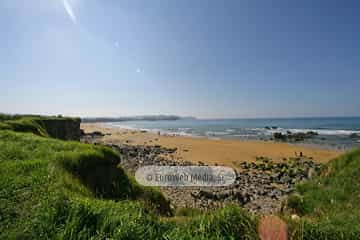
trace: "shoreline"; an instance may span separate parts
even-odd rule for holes
[[[80,127],[86,131],[81,140],[86,143],[105,145],[122,155],[120,165],[129,174],[134,176],[137,169],[143,166],[209,166],[213,165],[230,167],[235,170],[236,178],[233,184],[226,186],[215,186],[203,187],[199,186],[189,187],[172,187],[164,186],[159,188],[177,212],[185,208],[198,209],[205,212],[209,210],[222,207],[229,203],[239,204],[250,212],[261,215],[281,213],[282,207],[288,196],[294,192],[296,184],[310,179],[318,174],[322,165],[342,152],[329,151],[313,148],[295,146],[287,143],[234,140],[217,140],[177,136],[164,136],[145,131],[124,129],[98,124],[84,124]]]
[[[165,147],[178,149],[174,153],[167,156],[170,160],[180,161],[189,161],[195,163],[202,162],[211,165],[222,165],[232,167],[238,169],[238,164],[244,161],[249,162],[254,162],[259,157],[266,157],[270,158],[275,162],[282,162],[291,158],[296,157],[301,153],[305,156],[312,158],[314,162],[321,163],[325,163],[345,152],[344,151],[323,149],[315,146],[306,146],[280,142],[271,141],[249,140],[211,139],[203,137],[179,136],[159,135],[155,133],[147,131],[129,129],[107,126],[102,123],[82,123],[81,128],[87,133],[99,131],[105,134],[100,140],[104,144],[152,145],[159,145]]]

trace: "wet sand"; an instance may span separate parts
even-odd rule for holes
[[[195,137],[173,136],[159,135],[155,133],[108,127],[100,123],[82,123],[81,127],[86,132],[100,131],[103,133],[109,133],[112,135],[107,135],[102,138],[102,142],[108,144],[120,144],[151,145],[160,145],[165,147],[178,149],[175,153],[167,157],[180,161],[190,161],[195,163],[202,162],[212,165],[216,164],[233,167],[237,168],[237,164],[246,161],[250,162],[256,160],[256,157],[269,157],[275,162],[283,161],[289,158],[300,154],[300,152],[307,157],[312,157],[314,162],[321,163],[325,163],[343,153],[340,151],[319,149],[314,146],[306,146],[270,141],[255,141],[233,140],[219,140]]]

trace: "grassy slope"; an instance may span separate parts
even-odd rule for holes
[[[304,220],[297,230],[297,234],[305,239],[360,239],[360,148],[331,161],[321,176],[297,187],[301,197],[296,197],[292,203],[298,213],[302,214]]]
[[[44,136],[49,137],[50,135],[47,131],[45,122],[53,120],[54,121],[72,121],[76,122],[81,120],[77,118],[63,117],[48,117],[32,115],[10,115],[0,114],[0,130],[10,130],[20,132],[30,132],[40,136]]]
[[[208,215],[202,215],[181,223],[159,217],[159,213],[163,214],[169,211],[167,202],[159,192],[153,189],[140,187],[133,179],[128,177],[122,169],[117,167],[119,157],[108,148],[73,142],[69,142],[36,136],[31,133],[18,133],[11,131],[0,131],[0,239],[14,238],[59,239],[103,239],[107,238],[124,239],[210,239],[234,238],[239,239],[256,239],[256,225],[252,219],[238,207],[231,206]]]
[[[21,132],[29,132],[42,136],[48,136],[48,135],[45,129],[37,122],[38,118],[39,117],[24,117],[20,118],[16,117],[10,118],[5,118],[3,115],[1,119],[0,117],[0,130],[11,130]]]
[[[45,201],[47,207],[52,201],[56,202],[57,197],[48,202],[50,196],[73,199],[110,199],[114,200],[133,199],[139,199],[147,205],[151,205],[160,212],[168,210],[168,204],[159,192],[149,188],[142,188],[126,175],[122,169],[116,167],[118,156],[108,148],[87,145],[75,142],[68,142],[34,136],[33,134],[16,133],[9,131],[0,131],[0,179],[1,199],[0,209],[1,223],[0,232],[12,231],[17,233],[26,224],[32,221],[36,210],[41,209]]]

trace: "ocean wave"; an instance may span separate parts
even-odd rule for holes
[[[192,131],[192,128],[186,127],[182,128],[177,128],[178,130],[183,131]]]
[[[172,134],[174,134],[178,136],[195,136],[195,134],[190,133],[182,131],[178,131],[176,132],[172,132]]]
[[[104,123],[105,126],[110,127],[114,127],[123,129],[132,130],[141,130],[138,128],[126,125],[124,125],[116,123],[111,123],[111,122],[109,123]]]
[[[353,130],[349,130],[333,129],[291,129],[287,130],[293,133],[307,132],[311,131],[316,132],[320,135],[347,135],[356,134],[360,134],[360,131]]]
[[[234,134],[230,136],[237,137],[256,137],[260,134]]]
[[[126,125],[119,123],[106,123],[107,126],[115,127],[132,130],[143,130],[156,133],[160,132],[162,134],[184,136],[205,136],[209,137],[216,136],[228,136],[241,137],[264,136],[272,136],[275,132],[279,132],[285,134],[288,132],[295,133],[307,132],[311,131],[316,132],[320,135],[337,136],[348,136],[352,134],[360,134],[360,130],[329,129],[293,128],[284,128],[278,127],[277,129],[255,128],[237,128],[239,129],[231,128],[227,128],[223,130],[213,130],[209,129],[207,130],[195,129],[197,128],[182,127],[170,129],[152,128],[154,129],[143,128]]]
[[[271,129],[259,128],[250,128],[247,130],[254,131],[259,133],[263,133],[265,135],[271,135],[277,132],[279,132],[285,134],[289,131],[292,133],[305,133],[311,131],[316,132],[320,135],[343,135],[360,134],[360,131],[358,130],[352,130],[332,129],[309,129],[311,128],[305,129],[300,129],[288,128],[290,129],[284,128]]]
[[[225,130],[227,133],[233,133],[237,131],[238,130],[233,128],[229,128]]]
[[[253,132],[255,136],[256,135],[261,136],[261,135],[270,136],[274,134],[276,132],[286,133],[288,131],[285,129],[280,128],[274,129],[257,128],[250,128],[246,129],[246,128],[243,130]]]
[[[206,131],[205,134],[207,136],[214,136],[212,135],[218,136],[225,135],[229,135],[229,132],[223,131]]]

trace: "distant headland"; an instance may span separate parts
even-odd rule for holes
[[[117,117],[88,117],[82,118],[82,122],[111,122],[130,121],[151,121],[170,120],[191,119],[197,119],[194,117],[190,117],[192,116],[187,117],[183,117],[174,115],[145,115],[141,116],[137,116]]]

